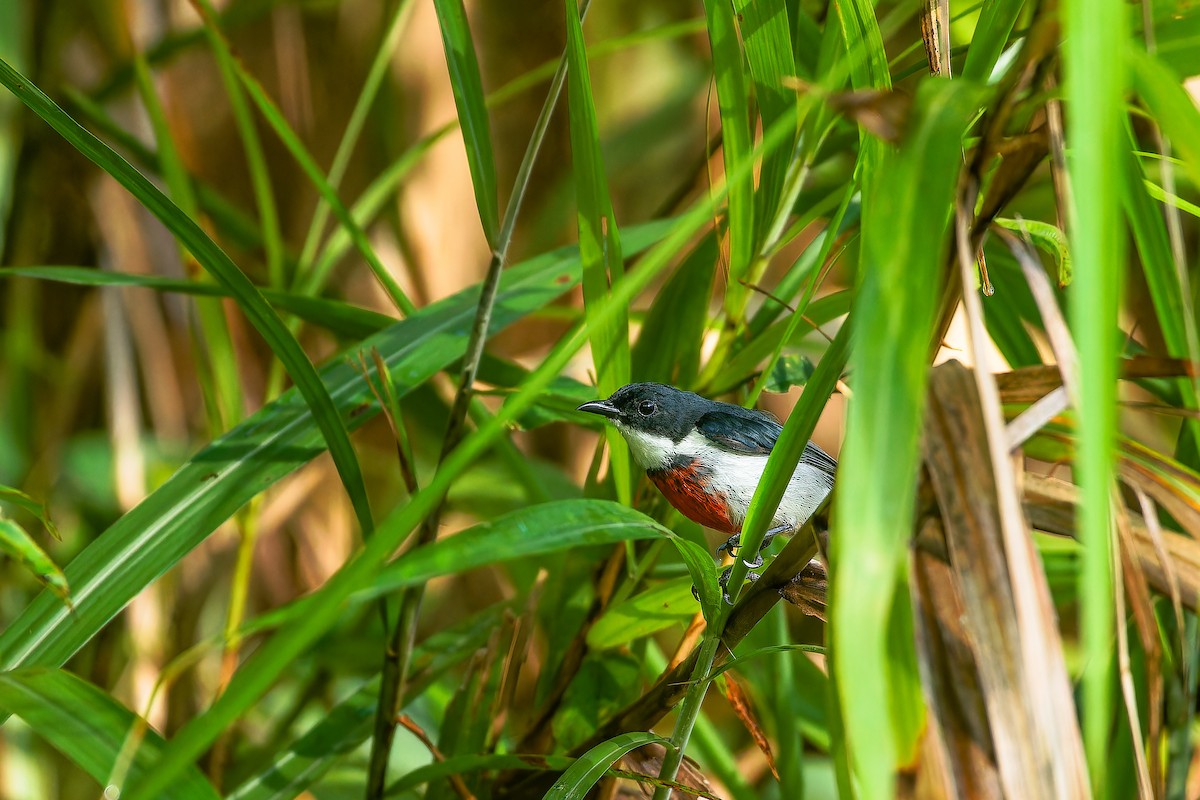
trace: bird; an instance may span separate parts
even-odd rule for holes
[[[735,555],[740,543],[740,534],[748,509],[771,452],[782,431],[781,423],[765,412],[713,400],[662,383],[642,382],[623,386],[606,399],[584,402],[577,410],[601,416],[614,425],[628,445],[633,459],[670,503],[686,517],[709,528],[732,535],[716,551]],[[799,530],[832,490],[838,462],[811,441],[807,443],[760,548],[764,551],[778,534]],[[742,560],[750,569],[762,565],[761,553],[751,561]]]

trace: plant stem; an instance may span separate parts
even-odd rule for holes
[[[461,439],[468,410],[474,404],[473,388],[485,343],[503,266],[507,260],[517,218],[527,190],[534,163],[544,141],[553,111],[565,82],[567,61],[564,53],[517,174],[489,265],[463,362],[462,374],[452,408],[439,462],[443,461]],[[395,733],[397,715],[415,642],[416,625],[423,596],[423,586],[414,586],[401,593],[399,617],[385,649],[382,681],[369,765],[366,797],[370,800],[382,799],[386,784],[386,769]],[[417,547],[436,540],[442,504],[438,503],[423,523],[417,542]],[[584,0],[580,15],[585,13],[591,0]]]

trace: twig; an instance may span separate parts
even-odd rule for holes
[[[400,715],[395,721],[398,725],[402,726],[416,737],[429,751],[436,762],[445,762],[445,758],[436,745],[420,727],[416,722],[406,715]],[[448,779],[457,794],[464,800],[475,800],[475,797],[458,774],[450,774]]]

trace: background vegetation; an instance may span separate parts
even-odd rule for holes
[[[1199,797],[1196,701],[1200,555],[1199,343],[1194,305],[1200,177],[1200,117],[1188,78],[1200,73],[1200,8],[1189,2],[773,0],[467,3],[457,0],[89,1],[0,2],[0,319],[0,571],[0,794],[6,798],[579,797],[590,791],[664,797],[672,785],[706,797]],[[573,408],[632,380],[656,380],[774,411],[787,422],[743,535],[754,546],[809,436],[842,457],[835,497],[728,606],[720,602],[710,537],[669,509],[633,468],[622,441]],[[828,570],[809,564],[829,530]]]

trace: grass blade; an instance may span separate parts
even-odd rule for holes
[[[903,573],[919,459],[918,444],[928,368],[928,355],[939,298],[945,238],[960,161],[956,154],[974,103],[975,90],[959,82],[927,80],[920,85],[907,139],[898,150],[887,150],[869,186],[864,208],[860,287],[855,309],[855,392],[847,412],[847,432],[841,455],[836,513],[840,535],[832,538],[833,560],[830,637],[851,764],[865,798],[891,798],[894,792],[894,770],[912,743],[899,740],[898,731],[912,730],[912,720],[892,719],[890,684],[899,676],[889,668],[888,629],[898,575]]]
[[[607,296],[610,286],[620,280],[624,272],[620,235],[613,209],[600,148],[598,123],[592,96],[582,26],[575,0],[564,0],[566,5],[569,109],[571,146],[577,197],[580,252],[583,265],[583,285],[593,357],[601,393],[605,398],[630,381],[631,365],[627,313],[614,314],[604,325],[592,320],[590,311]],[[606,432],[613,476],[619,500],[629,504],[632,494],[632,476],[629,453],[619,433],[610,428]]]
[[[360,466],[350,443],[346,429],[331,398],[301,347],[256,288],[225,253],[189,218],[146,178],[110,148],[80,126],[32,83],[5,62],[0,61],[0,82],[85,156],[98,165],[128,190],[175,235],[205,269],[226,288],[284,366],[312,411],[314,421],[322,433],[364,533],[371,531],[373,524]]]
[[[644,745],[656,743],[665,744],[666,740],[652,733],[646,732],[635,732],[622,734],[595,746],[574,762],[544,796],[545,800],[582,800],[616,760],[635,749]]]
[[[1123,261],[1124,229],[1120,222],[1122,153],[1127,33],[1125,7],[1119,0],[1071,0],[1064,5],[1065,93],[1069,113],[1066,141],[1072,156],[1068,163],[1073,203],[1070,234],[1073,256],[1088,268],[1079,272],[1070,292],[1071,329],[1079,349],[1080,392],[1079,405],[1079,451],[1075,465],[1082,496],[1080,539],[1083,549],[1079,580],[1081,637],[1086,669],[1083,676],[1082,703],[1084,744],[1092,785],[1098,796],[1105,794],[1110,732],[1114,713],[1112,516],[1111,505],[1116,423],[1117,340],[1115,336]]]
[[[44,596],[35,599],[0,636],[0,669],[27,665],[61,665],[149,583],[166,571],[251,498],[323,451],[322,440],[310,410],[291,390],[200,452],[158,490],[114,524],[65,569],[76,600],[76,613],[68,613],[57,600]],[[360,345],[365,351],[377,347],[396,380],[397,395],[408,392],[462,356],[475,308],[477,290],[468,290],[426,308]],[[493,321],[495,331],[561,294],[577,280],[577,260],[568,248],[507,270]],[[352,362],[336,360],[321,372],[338,411],[352,427],[362,424],[379,410],[369,389]],[[109,578],[117,571],[123,578],[117,582]]]
[[[750,127],[747,79],[733,9],[727,0],[707,0],[704,4],[712,56],[721,126],[724,166],[727,176],[751,163],[753,141]],[[748,290],[740,282],[748,275],[754,256],[754,200],[753,185],[748,182],[740,182],[730,187],[728,205],[729,259],[725,309],[735,321],[741,319],[748,297]]]
[[[0,673],[0,710],[20,717],[43,738],[82,768],[104,788],[115,778],[120,782],[120,773],[131,783],[140,780],[164,746],[163,740],[135,715],[98,688],[65,671],[34,668]],[[193,766],[159,796],[166,800],[215,800],[219,795]],[[139,742],[135,756],[129,745]],[[123,764],[131,755],[132,762]]]
[[[498,192],[495,161],[492,149],[487,109],[478,64],[465,10],[462,0],[435,0],[434,5],[440,26],[451,84],[466,147],[468,162],[483,230],[490,246],[495,247],[499,225]]]

